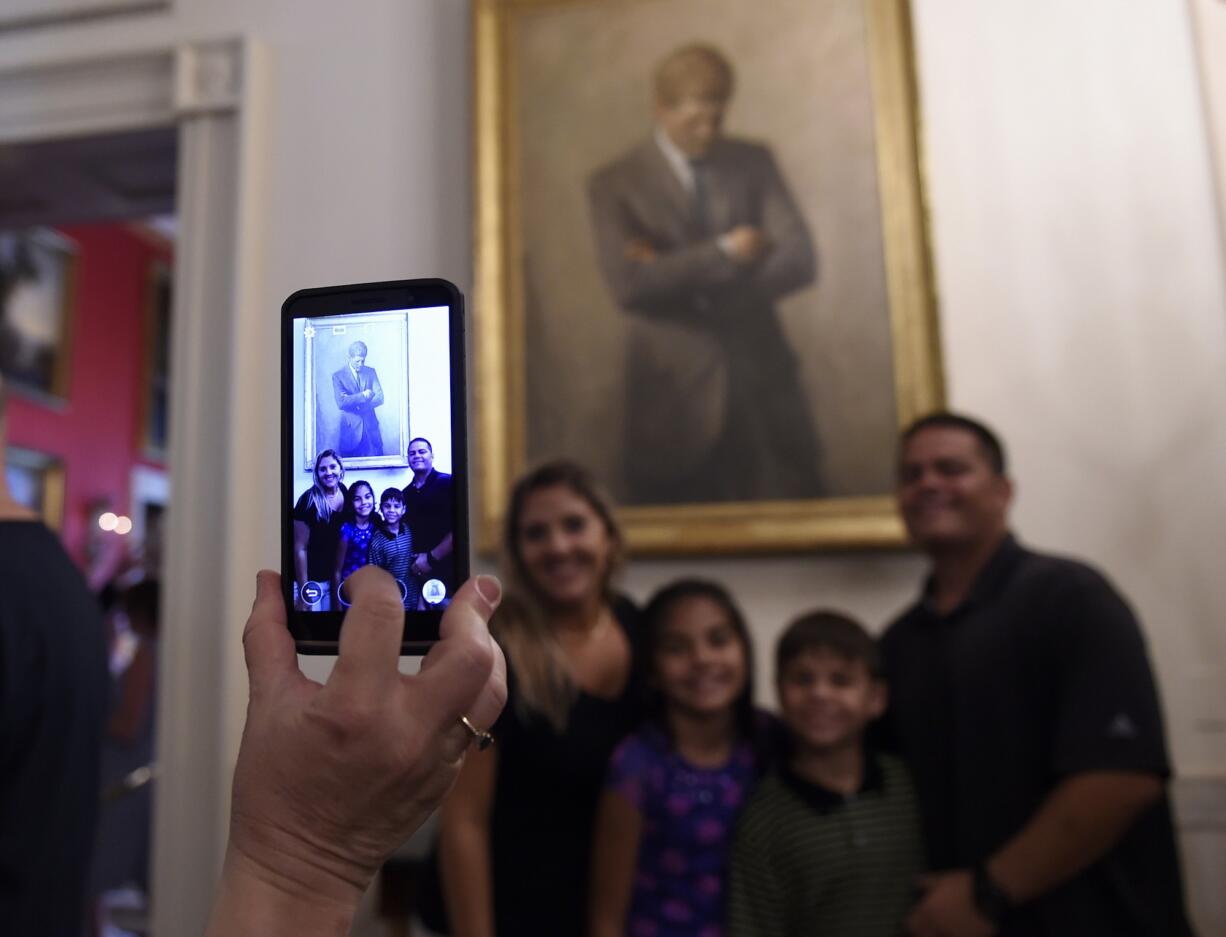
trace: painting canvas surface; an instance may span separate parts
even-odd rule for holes
[[[865,5],[855,0],[779,0],[766,18],[757,4],[726,0],[657,0],[548,6],[523,15],[516,30],[518,177],[522,224],[528,457],[577,456],[593,467],[625,504],[650,504],[721,500],[720,489],[651,482],[690,456],[688,437],[703,433],[704,413],[672,405],[687,394],[713,399],[723,393],[747,430],[718,443],[728,474],[747,469],[746,459],[777,468],[752,494],[752,498],[817,498],[871,495],[889,492],[897,418]],[[653,186],[652,169],[626,159],[638,148],[653,146],[652,75],[658,63],[677,47],[696,41],[724,54],[735,71],[735,88],[726,114],[725,138],[755,146],[729,174],[747,175],[758,152],[771,157],[811,240],[812,278],[792,290],[744,304],[744,315],[776,319],[783,340],[734,340],[724,382],[704,370],[704,348],[694,343],[678,361],[656,361],[685,340],[686,319],[648,323],[618,302],[602,272],[596,237],[603,221],[591,190],[600,173],[625,172],[624,187]],[[811,479],[807,485],[787,481],[789,460],[805,462],[790,474]],[[666,410],[659,430],[648,425],[654,407]],[[775,381],[779,370],[792,366],[795,378]]]
[[[399,312],[347,317],[343,324],[329,319],[312,320],[305,328],[309,405],[304,412],[308,433],[303,467],[312,468],[316,454],[326,449],[338,450],[348,467],[407,465],[408,386],[408,329],[406,313]],[[361,413],[355,408],[343,409],[346,394],[369,392],[371,406]],[[352,373],[350,353],[359,342],[366,350],[360,373]]]

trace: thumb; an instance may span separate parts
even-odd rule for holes
[[[467,713],[483,727],[493,723],[505,702],[505,667],[500,650],[490,636],[487,624],[501,597],[501,586],[494,577],[482,575],[464,584],[445,611],[440,628],[440,640],[425,657],[416,680],[427,690],[439,729],[447,727]]]

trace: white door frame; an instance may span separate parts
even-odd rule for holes
[[[250,324],[258,319],[262,243],[258,232],[264,190],[266,77],[265,52],[251,40],[226,38],[0,70],[0,143],[27,142],[162,126],[178,126],[178,219],[171,353],[171,422],[169,454],[173,488],[167,514],[162,637],[157,706],[159,775],[155,785],[152,931],[159,935],[201,933],[224,852],[232,765],[244,715],[246,688],[240,632],[252,592],[253,559],[242,538],[228,536],[240,515],[234,492],[243,485],[231,471],[243,465],[242,440],[259,431],[235,388],[250,366]],[[262,351],[277,347],[275,321],[254,330],[274,338]]]

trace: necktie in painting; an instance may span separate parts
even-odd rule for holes
[[[693,188],[691,206],[691,215],[694,229],[702,234],[708,234],[710,223],[709,213],[710,209],[710,170],[709,163],[702,159],[690,160],[693,182]]]

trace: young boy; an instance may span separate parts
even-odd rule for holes
[[[741,816],[731,855],[727,937],[871,937],[900,934],[916,892],[916,877],[922,870],[922,848],[915,795],[903,765],[896,759],[865,750],[865,727],[886,709],[886,688],[880,678],[876,643],[859,624],[838,613],[817,611],[793,621],[776,647],[776,681],[788,744],[777,769],[760,784]]]
[[[369,562],[386,570],[399,582],[404,598],[405,609],[416,609],[418,605],[418,584],[409,574],[410,565],[412,561],[412,537],[407,525],[401,523],[405,508],[402,490],[388,487],[382,494],[380,500],[380,509],[383,519],[383,527],[371,536]]]

